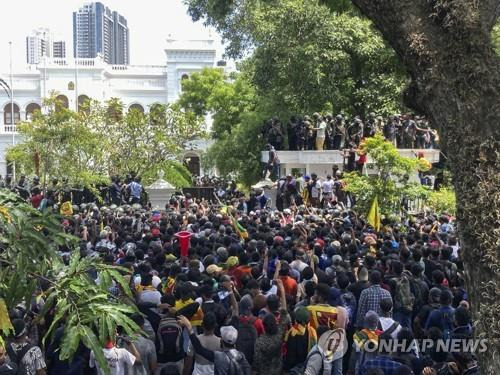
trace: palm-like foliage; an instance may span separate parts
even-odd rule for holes
[[[0,190],[0,302],[8,308],[12,308],[23,302],[28,308],[34,298],[43,298],[45,303],[38,315],[37,322],[49,314],[54,316],[42,340],[50,339],[56,328],[64,323],[64,332],[59,354],[61,359],[71,359],[81,342],[87,347],[93,350],[100,367],[107,370],[107,366],[102,349],[107,340],[115,337],[117,326],[122,327],[127,334],[133,334],[140,329],[128,316],[136,311],[134,304],[130,302],[132,297],[130,288],[120,268],[104,264],[93,258],[80,258],[77,238],[65,233],[61,224],[60,217],[49,212],[40,212],[21,200],[16,195],[4,190]],[[1,334],[8,335],[9,325],[0,305]],[[59,253],[61,247],[72,250],[69,262],[64,263]],[[111,285],[118,285],[123,293],[123,297],[115,297],[108,292]],[[93,272],[98,274],[99,284],[89,275]]]

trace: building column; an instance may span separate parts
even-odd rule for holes
[[[306,175],[310,175],[310,164],[306,164],[305,169],[305,171]]]

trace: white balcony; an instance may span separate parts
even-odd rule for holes
[[[308,164],[342,164],[344,159],[342,150],[329,150],[317,151],[276,151],[281,164],[299,164],[303,165]],[[436,149],[398,149],[400,155],[406,157],[414,158],[416,154],[423,153],[425,158],[431,163],[435,163],[439,161],[439,157],[440,151]],[[268,151],[261,151],[261,161],[267,163],[268,159]],[[370,157],[368,157],[367,163],[371,163]]]
[[[321,151],[277,151],[277,155],[280,161],[281,171],[281,175],[292,174],[292,169],[299,170],[306,174],[315,173],[319,176],[324,176],[332,173],[332,169],[333,165],[338,165],[341,171],[344,164],[344,156],[342,150],[325,150]],[[435,163],[439,162],[440,149],[398,149],[399,154],[404,157],[415,158],[416,154],[423,153],[425,159],[431,163]],[[268,160],[268,151],[261,151],[261,161],[266,164]],[[372,160],[368,156],[366,166],[370,172]]]

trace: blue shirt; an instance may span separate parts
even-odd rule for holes
[[[142,186],[140,183],[133,181],[130,185],[131,196],[135,198],[140,198],[141,196],[142,190]]]
[[[429,315],[425,324],[425,331],[432,327],[436,327],[443,331],[447,330],[451,331],[453,330],[454,310],[451,306],[444,306],[439,309],[432,311]]]

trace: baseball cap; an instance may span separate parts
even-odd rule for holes
[[[222,271],[222,270],[223,269],[215,264],[210,264],[206,269],[206,273],[209,275],[213,275]]]
[[[223,262],[227,260],[228,256],[228,252],[226,248],[222,247],[219,247],[216,252],[219,259],[219,261]]]
[[[365,328],[372,329],[376,329],[378,324],[379,318],[378,314],[374,311],[373,310],[369,310],[366,314],[364,318],[364,322]]]
[[[230,256],[232,257],[229,257],[226,263],[229,269],[230,268],[238,265],[239,262],[238,257],[234,256]]]
[[[222,341],[228,344],[233,345],[236,343],[238,335],[238,331],[232,326],[222,326],[220,329],[221,337]]]

